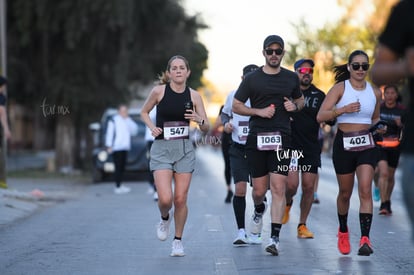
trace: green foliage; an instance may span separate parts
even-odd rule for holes
[[[8,43],[10,90],[10,98],[24,105],[38,107],[44,98],[56,105],[70,106],[71,115],[77,116],[76,120],[86,123],[97,116],[105,108],[130,99],[129,85],[133,82],[150,83],[163,71],[170,56],[180,53],[188,58],[192,67],[191,83],[194,88],[200,87],[200,78],[206,65],[208,51],[197,39],[197,31],[205,27],[196,16],[190,17],[186,15],[179,2],[172,0],[53,0],[39,0],[35,1],[15,0],[10,2],[8,9]]]
[[[316,29],[306,22],[305,18],[300,19],[297,24],[292,24],[299,39],[297,43],[290,43],[288,52],[285,59],[288,64],[292,64],[298,59],[304,57],[313,58],[318,64],[315,74],[315,83],[327,88],[333,84],[333,76],[331,73],[333,66],[346,63],[349,55],[353,51],[357,49],[364,50],[372,58],[376,42],[377,37],[380,32],[385,21],[387,19],[389,10],[396,0],[373,0],[372,2],[355,0],[337,0],[338,4],[345,8],[345,14],[335,22],[326,23],[322,28]],[[361,13],[366,15],[362,19],[356,20]]]

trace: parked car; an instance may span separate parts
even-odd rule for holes
[[[92,168],[92,178],[93,182],[99,182],[112,179],[115,168],[112,156],[105,149],[105,136],[108,123],[112,116],[117,115],[117,110],[113,108],[108,108],[103,114],[100,122],[91,123],[89,127],[93,135],[94,147],[92,153],[92,159],[93,163]],[[147,149],[145,137],[146,125],[140,118],[140,110],[138,109],[130,108],[128,112],[130,116],[138,125],[138,131],[137,135],[133,136],[131,142],[131,148],[128,154],[127,163],[125,169],[126,177],[130,174],[135,176],[135,178],[141,177],[147,173],[149,168],[148,164],[149,158],[149,153]]]

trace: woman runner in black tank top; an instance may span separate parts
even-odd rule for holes
[[[174,216],[175,232],[172,248],[171,256],[185,256],[182,241],[182,237],[187,217],[187,198],[195,162],[195,152],[194,147],[189,137],[189,127],[191,122],[198,124],[201,131],[206,132],[210,129],[202,99],[199,93],[185,85],[190,73],[188,61],[183,56],[173,56],[169,61],[165,72],[160,79],[161,83],[153,88],[142,108],[141,115],[142,119],[150,130],[155,139],[150,152],[150,168],[154,175],[155,183],[158,194],[158,205],[161,217],[157,227],[157,236],[162,242],[168,238],[170,222]],[[157,111],[156,124],[153,123],[149,116],[150,111],[157,105]],[[173,179],[175,184],[173,189],[172,185]],[[174,205],[174,214],[171,212]]]

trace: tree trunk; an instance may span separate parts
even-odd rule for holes
[[[73,169],[75,156],[74,152],[75,144],[75,130],[73,120],[69,115],[60,115],[57,117],[56,134],[56,144],[55,148],[56,158],[56,168],[60,171],[65,171],[69,172]]]

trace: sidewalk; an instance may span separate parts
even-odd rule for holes
[[[12,178],[8,178],[8,189],[0,189],[0,227],[8,224],[30,215],[42,207],[46,207],[57,203],[76,198],[87,184],[68,178],[46,179]]]
[[[22,218],[29,216],[40,208],[44,207],[76,197],[77,192],[79,192],[81,185],[69,177],[53,179],[52,178],[44,179],[16,178],[8,177],[7,182],[8,188],[4,189],[0,188],[0,226],[4,226]],[[40,151],[38,152],[14,152],[9,155],[7,159],[7,171],[23,171],[27,169],[47,169],[48,160],[54,156],[54,151]]]

